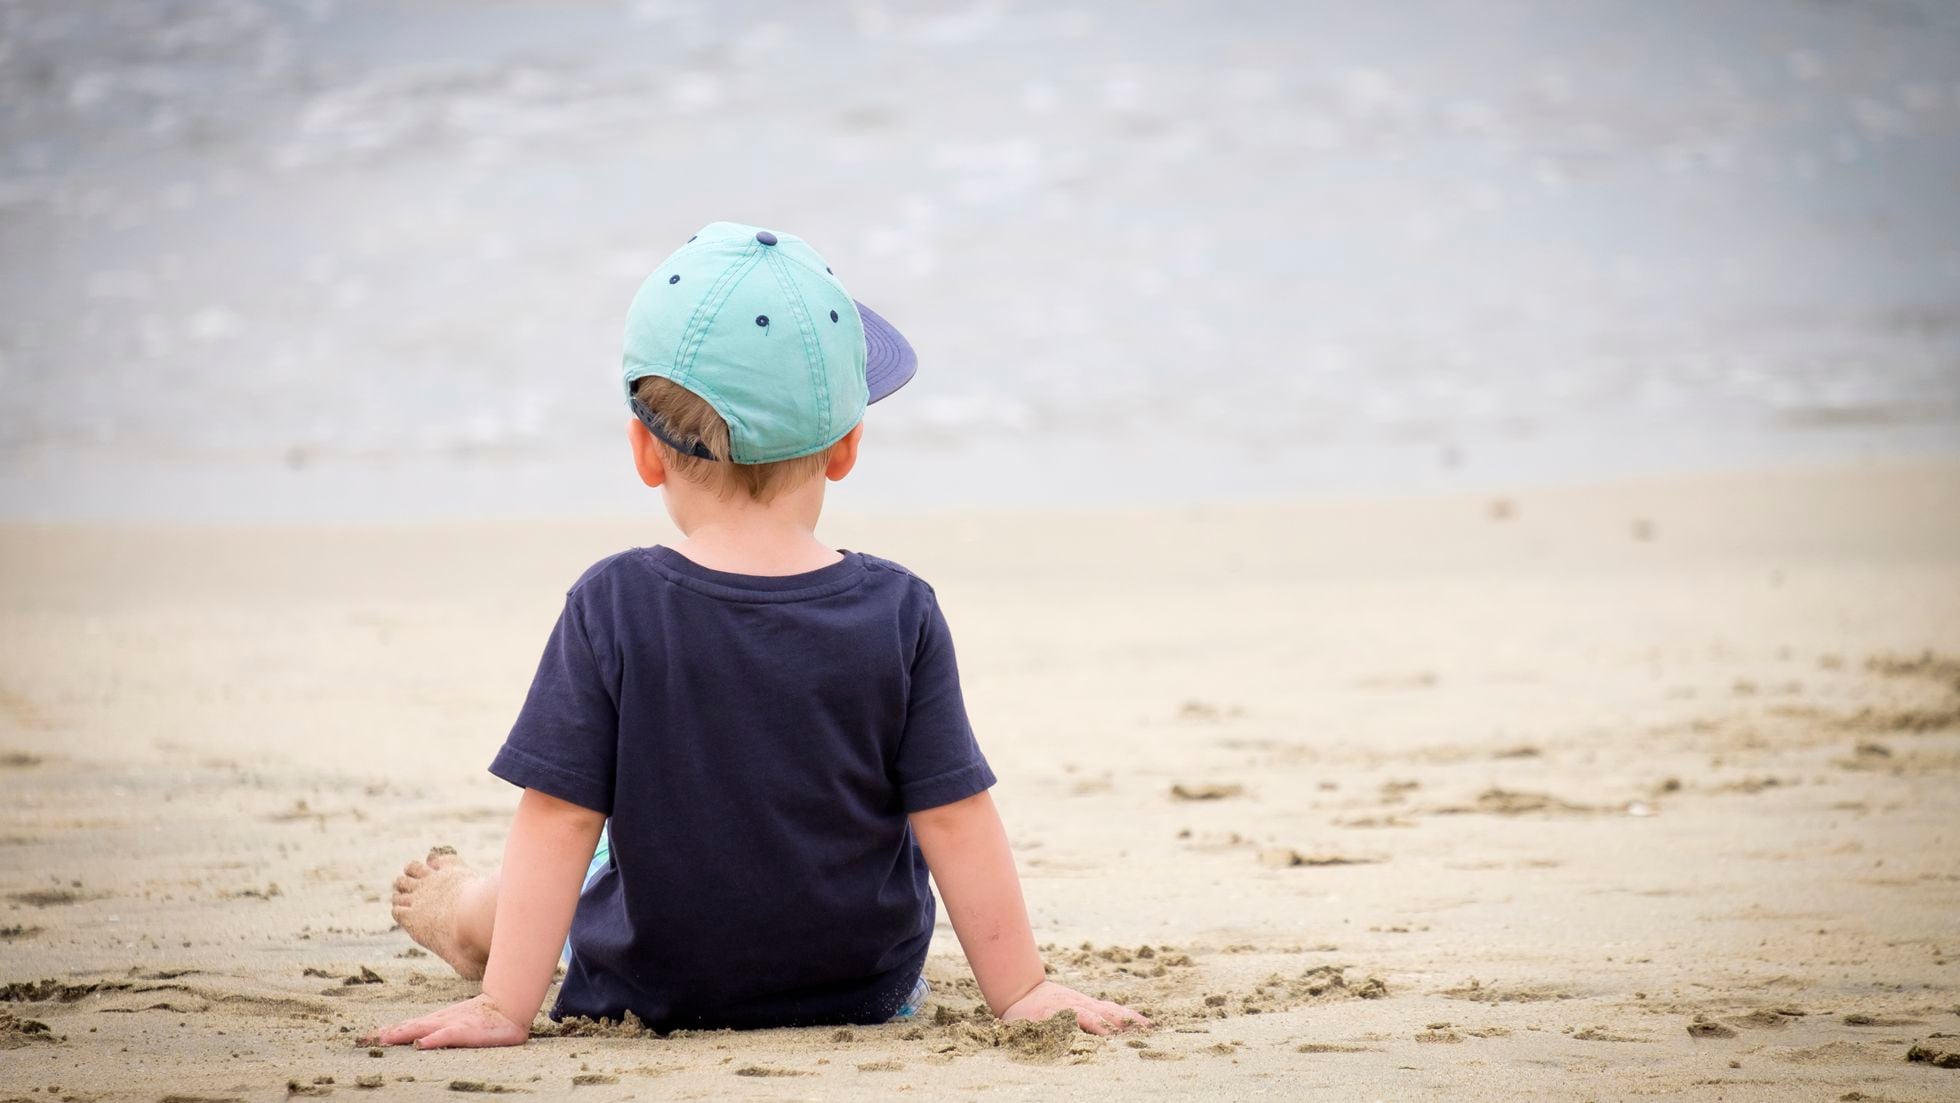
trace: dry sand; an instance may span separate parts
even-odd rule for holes
[[[829,538],[911,564],[941,591],[1041,937],[1062,980],[1148,1008],[1165,1027],[1134,1042],[985,1027],[950,931],[934,947],[935,1005],[920,1024],[635,1038],[553,1037],[510,1051],[370,1054],[355,1033],[470,992],[391,928],[381,894],[404,859],[438,842],[494,862],[515,794],[482,771],[516,709],[564,586],[598,555],[670,537],[664,521],[299,530],[0,529],[0,1099],[280,1098],[290,1092],[441,1098],[470,1087],[582,1098],[1492,1098],[1955,1099],[1960,1071],[1936,1066],[1960,1039],[1960,465],[1925,464],[1435,498],[1119,513],[835,519]]]

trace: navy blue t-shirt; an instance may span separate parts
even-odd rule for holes
[[[704,568],[671,549],[657,545],[615,555],[591,567],[570,590],[521,713],[489,770],[500,778],[609,815],[613,856],[580,898],[571,933],[572,955],[553,1015],[621,1018],[629,1009],[656,1030],[882,1022],[900,1008],[923,964],[935,918],[927,871],[905,814],[967,798],[995,783],[964,710],[951,637],[931,586],[895,563],[849,550],[833,565],[790,576],[749,576]]]

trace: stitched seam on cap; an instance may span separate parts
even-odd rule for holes
[[[807,305],[796,287],[786,266],[789,262],[778,255],[772,255],[771,267],[790,304],[802,338],[806,356],[806,366],[810,369],[812,386],[819,405],[818,433],[823,436],[829,436],[832,422],[826,363],[820,343],[816,340],[813,323]]]
[[[739,418],[732,415],[729,404],[712,386],[695,381],[692,369],[709,329],[741,280],[762,258],[760,243],[749,247],[738,261],[726,268],[695,310],[684,330],[671,372],[666,378],[698,395],[710,404],[730,427],[729,461],[733,462],[737,446],[735,431],[740,428],[744,437],[748,436],[748,426]]]
[[[672,380],[684,386],[693,373],[694,363],[705,340],[707,332],[742,277],[748,273],[760,259],[758,246],[751,246],[737,262],[727,267],[695,310],[683,332],[674,360],[677,375]]]
[[[676,356],[676,367],[683,378],[676,378],[675,382],[684,384],[684,377],[692,377],[694,364],[705,341],[709,329],[742,279],[760,259],[758,246],[751,246],[737,262],[727,267],[696,309],[689,322],[689,330],[683,333],[681,353]]]
[[[792,263],[805,270],[824,279],[841,288],[841,281],[837,279],[834,273],[825,267],[811,264],[791,254],[780,254],[785,262]],[[797,239],[799,243],[808,248],[808,243]]]

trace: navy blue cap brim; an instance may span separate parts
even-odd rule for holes
[[[892,325],[861,302],[855,302],[865,331],[866,344],[866,378],[869,402],[875,403],[897,391],[913,378],[917,369],[917,356],[907,339]]]

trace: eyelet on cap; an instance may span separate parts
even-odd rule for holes
[[[778,238],[772,232],[765,230],[761,230],[756,233],[755,237],[758,242],[766,246],[772,246],[777,244]]]
[[[667,282],[671,285],[676,284],[680,281],[680,276],[676,274],[671,276]]]
[[[830,320],[834,323],[839,321],[839,315],[837,311],[833,310],[829,312]]]
[[[755,320],[755,324],[760,327],[767,327],[770,323],[767,315],[758,315]]]

